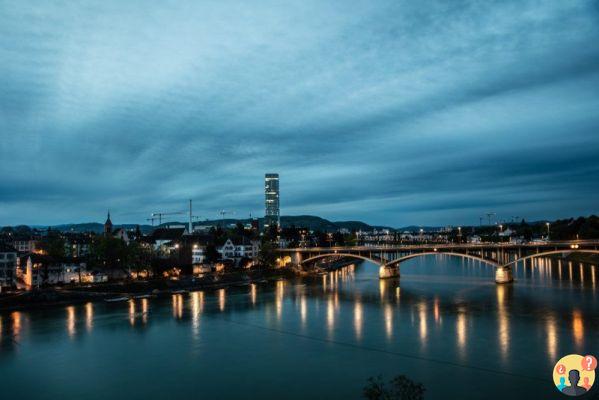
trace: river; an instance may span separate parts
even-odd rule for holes
[[[379,280],[377,266],[364,261],[323,276],[178,295],[167,298],[142,299],[120,303],[91,303],[53,309],[0,313],[0,397],[10,399],[117,399],[199,398],[358,399],[369,376],[382,375],[386,380],[400,373],[426,386],[425,399],[472,398],[488,399],[517,398],[564,398],[553,386],[551,375],[554,363],[566,353],[599,354],[599,323],[596,266],[540,259],[514,270],[514,284],[495,285],[493,268],[479,262],[439,255],[412,259],[401,265],[401,281]]]

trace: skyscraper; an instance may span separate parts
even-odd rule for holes
[[[279,174],[275,173],[266,173],[265,176],[265,223],[264,221],[265,228],[275,225],[278,227],[280,226],[279,185]]]

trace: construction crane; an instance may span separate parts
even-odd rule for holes
[[[176,215],[186,214],[186,212],[184,211],[177,211],[175,212],[159,212],[153,213],[152,212],[151,217],[155,219],[157,218],[159,222],[159,225],[161,225],[163,216]]]
[[[154,226],[154,221],[159,219],[156,217],[152,217],[145,220],[150,221],[152,226]]]
[[[221,222],[223,229],[224,227],[224,221],[225,215],[229,214],[230,215],[234,215],[235,213],[234,211],[220,210],[219,213],[221,216]]]

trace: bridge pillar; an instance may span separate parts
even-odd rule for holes
[[[511,266],[500,266],[495,268],[495,282],[498,284],[509,283],[513,281],[513,276]]]
[[[399,278],[400,274],[399,267],[399,265],[395,265],[391,266],[382,265],[379,269],[379,278],[381,279],[394,278]]]

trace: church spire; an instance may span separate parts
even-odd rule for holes
[[[110,212],[108,209],[107,218],[107,219],[104,225],[104,235],[107,236],[111,235],[112,233],[113,224],[112,224],[110,216]]]

